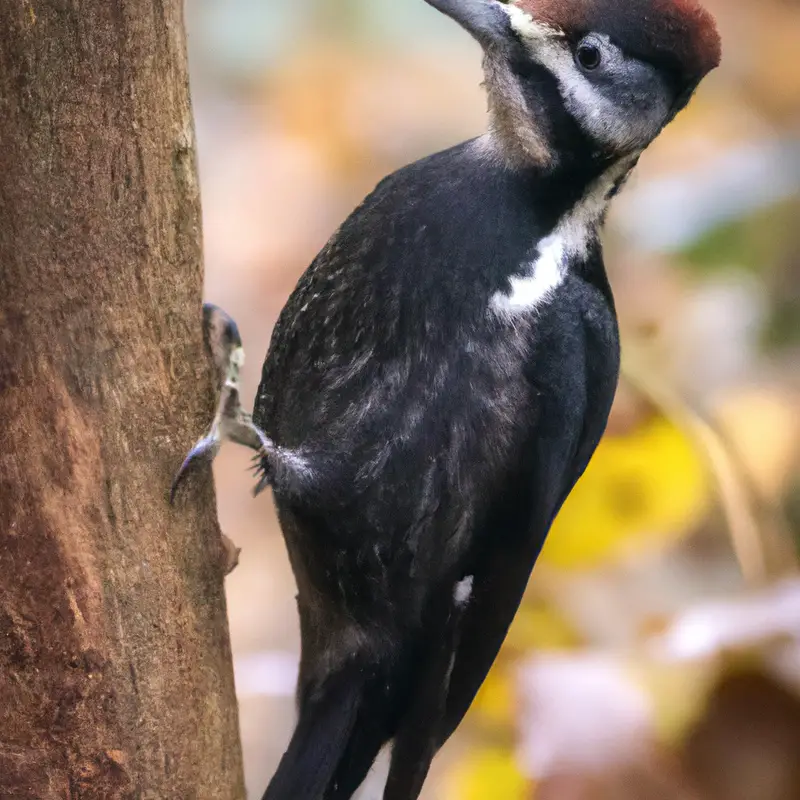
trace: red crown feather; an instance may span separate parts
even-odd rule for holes
[[[688,80],[697,81],[720,64],[721,56],[721,42],[714,17],[695,0],[515,0],[516,5],[531,15],[533,19],[551,25],[567,32],[587,33],[591,31],[608,33],[624,48],[642,57],[675,62]]]

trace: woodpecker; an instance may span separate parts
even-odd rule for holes
[[[425,0],[468,30],[482,48],[490,118],[489,133],[404,167],[382,181],[336,232],[302,277],[278,318],[251,418],[240,406],[237,379],[242,347],[234,322],[218,309],[206,309],[206,325],[224,385],[215,423],[183,464],[174,489],[191,466],[210,460],[225,437],[256,450],[259,491],[270,485],[295,577],[302,644],[297,694],[298,726],[263,800],[346,800],[354,794],[385,744],[393,747],[384,800],[417,799],[435,754],[461,722],[499,651],[553,519],[584,471],[604,431],[618,381],[620,351],[616,315],[599,236],[609,204],[649,144],[688,102],[704,76],[720,63],[721,44],[713,18],[693,0]]]

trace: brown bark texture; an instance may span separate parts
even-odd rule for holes
[[[0,8],[0,799],[242,798],[244,790],[223,582],[224,562],[210,472],[188,484],[176,510],[167,505],[170,480],[187,449],[211,420],[215,397],[201,333],[202,265],[199,198],[181,0],[2,0]]]

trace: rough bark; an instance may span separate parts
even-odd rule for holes
[[[191,499],[172,510],[167,501],[169,482],[185,451],[212,417],[214,394],[200,327],[202,276],[199,198],[181,2],[176,0],[4,0],[0,5],[0,660],[0,798],[166,798],[211,800],[244,797],[237,716],[223,586],[224,563],[210,472],[185,488]]]

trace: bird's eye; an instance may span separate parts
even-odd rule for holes
[[[591,71],[597,69],[600,65],[602,61],[602,54],[600,48],[595,44],[591,42],[583,42],[577,47],[576,57],[580,66],[587,71]]]

